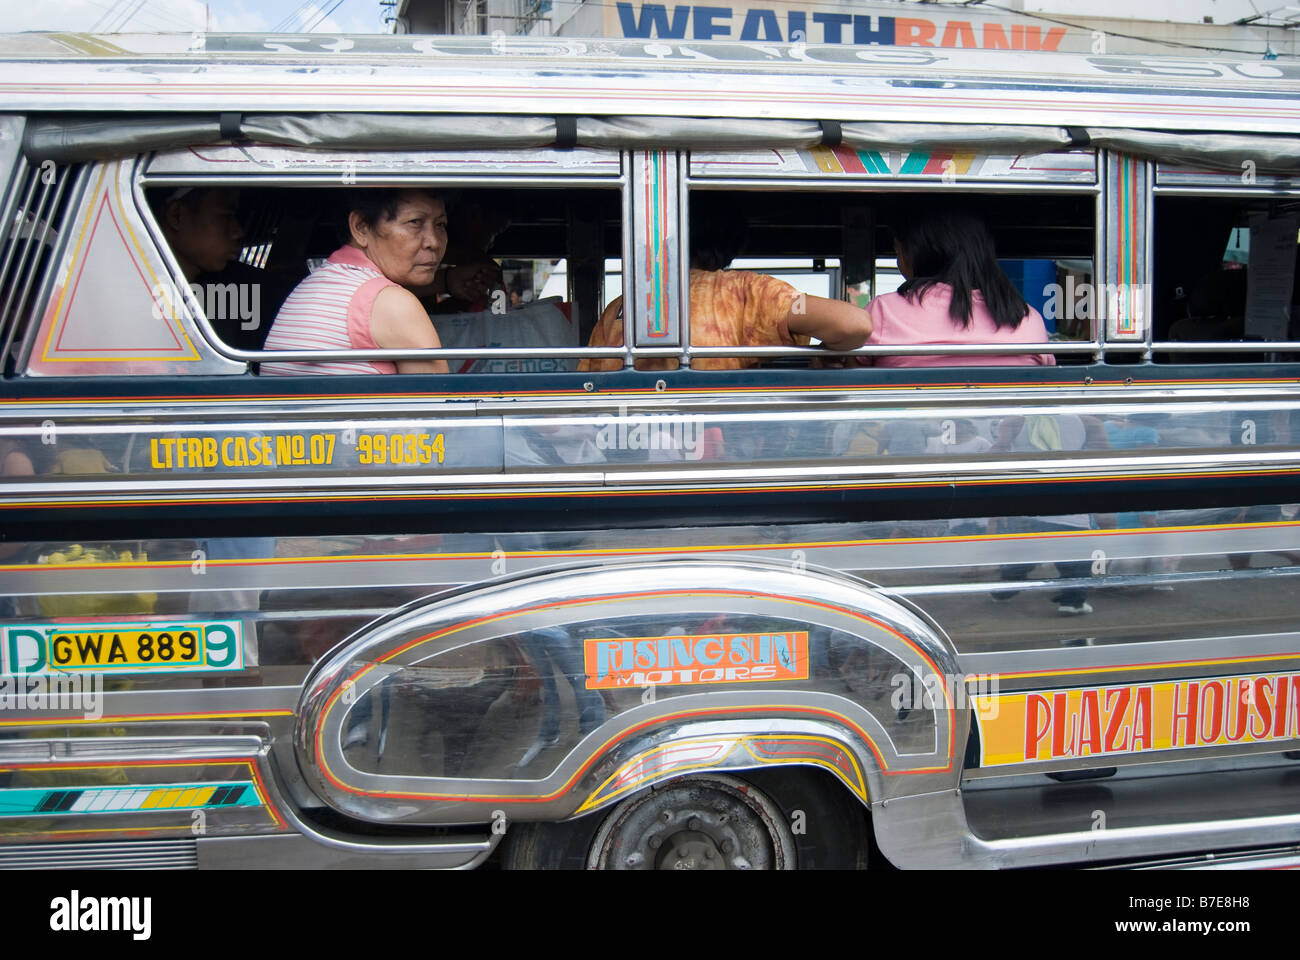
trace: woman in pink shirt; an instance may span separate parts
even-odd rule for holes
[[[357,190],[352,197],[347,217],[346,242],[319,268],[302,281],[284,302],[263,345],[266,351],[325,350],[424,349],[441,346],[436,330],[413,290],[428,287],[434,280],[447,245],[447,215],[442,197],[417,189]],[[263,375],[378,373],[446,373],[445,360],[359,360],[334,362],[268,361],[260,366]]]
[[[900,270],[906,281],[897,292],[876,297],[867,308],[874,323],[866,346],[938,344],[1023,344],[1047,342],[1048,337],[1041,314],[1028,305],[997,262],[992,237],[982,221],[957,210],[919,216],[896,228],[895,249]],[[861,364],[886,367],[1055,364],[1052,354],[1016,354],[879,356],[857,358]]]

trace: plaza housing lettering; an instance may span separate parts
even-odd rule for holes
[[[1029,694],[1025,697],[1023,759],[1033,761],[1128,753],[1147,750],[1188,748],[1287,739],[1300,735],[1300,674],[1279,674]]]

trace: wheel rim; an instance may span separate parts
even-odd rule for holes
[[[794,869],[795,859],[793,838],[778,807],[759,790],[735,778],[717,775],[671,781],[625,801],[604,821],[593,841],[587,864],[589,869],[679,869],[690,870],[729,869]]]

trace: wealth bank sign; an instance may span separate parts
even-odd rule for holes
[[[858,4],[851,13],[840,7],[818,8],[815,3],[785,3],[773,0],[758,6],[619,2],[605,6],[605,35],[630,39],[725,40],[752,42],[908,46],[1085,52],[1093,52],[1093,33],[1047,23],[970,14],[951,16],[897,16],[899,5]]]

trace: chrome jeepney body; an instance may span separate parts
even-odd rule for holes
[[[1156,197],[1300,198],[1300,76],[1293,64],[791,45],[313,37],[112,38],[4,37],[0,166],[5,193],[0,436],[54,466],[0,478],[0,683],[0,864],[474,866],[520,823],[601,820],[646,788],[689,776],[791,769],[866,812],[883,856],[903,868],[1168,860],[1228,849],[1282,863],[1300,844],[1300,805],[1290,787],[1300,729],[1300,635],[1295,632],[1300,373],[1286,336],[1244,344],[1163,344],[1149,323]],[[448,351],[497,370],[436,376],[265,377],[249,368],[264,355],[225,345],[188,292],[146,203],[145,189],[206,185],[305,188],[345,183],[579,189],[617,194],[629,348],[478,347]],[[1060,200],[1094,212],[1089,244],[1099,296],[1088,338],[1041,345],[1076,365],[691,371],[692,357],[799,355],[799,350],[690,347],[684,247],[689,194],[712,189],[755,196],[841,192],[848,202],[911,191]],[[619,373],[514,372],[513,364],[584,355],[624,358]],[[1060,618],[1048,599],[1086,590],[1096,615]],[[1229,356],[1214,364],[1150,362],[1175,349]],[[634,371],[633,359],[674,355],[682,370]],[[70,707],[54,681],[87,695]]]

